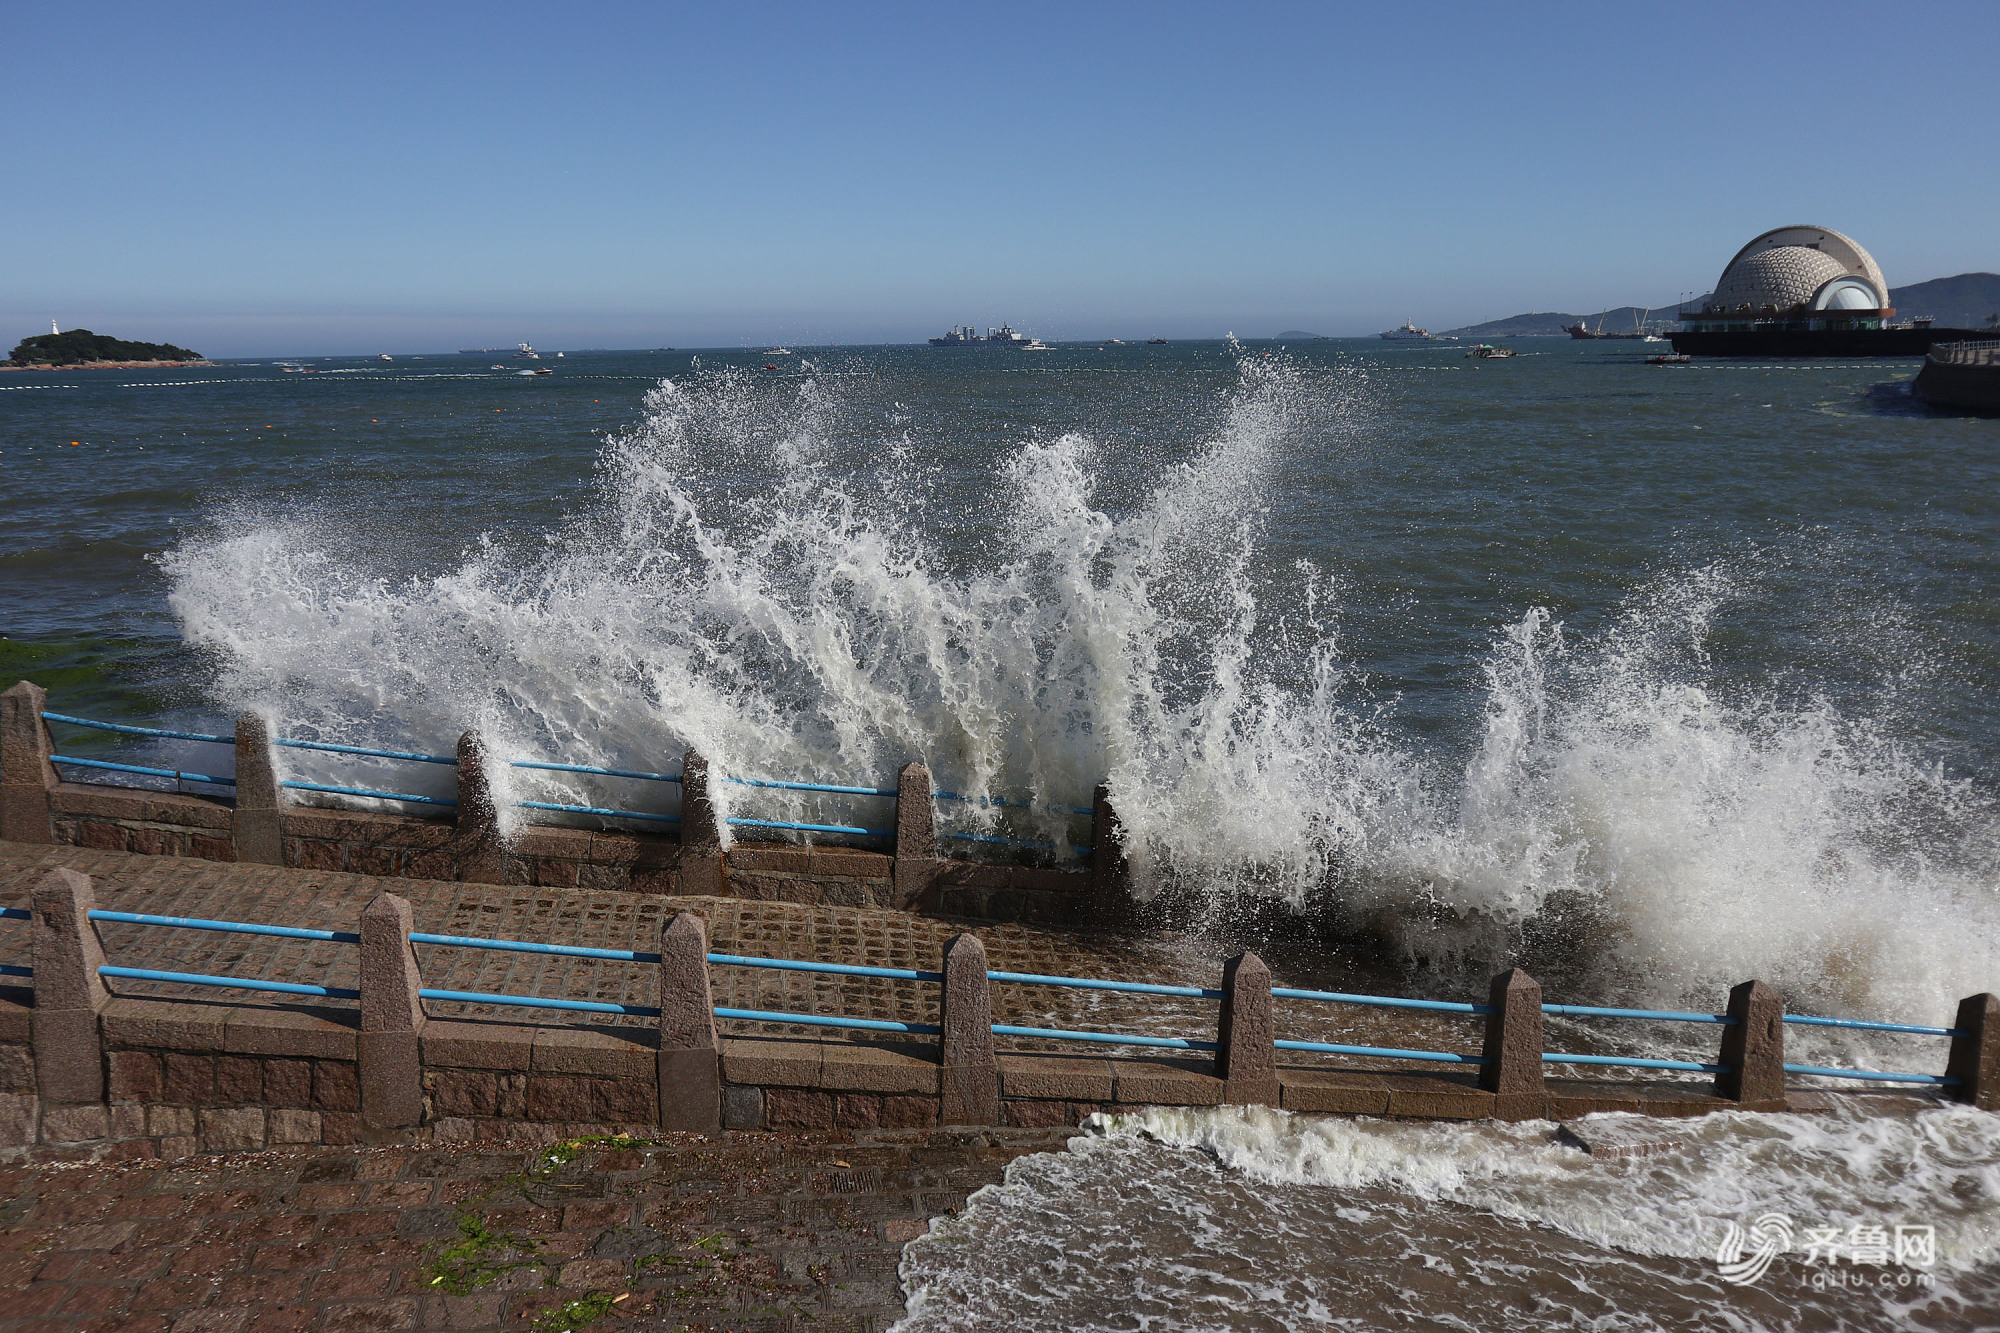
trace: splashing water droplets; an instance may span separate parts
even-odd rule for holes
[[[867,380],[706,370],[651,391],[642,423],[602,445],[595,499],[526,555],[503,533],[430,576],[376,573],[329,521],[234,513],[165,557],[186,638],[215,652],[223,705],[264,709],[287,733],[428,749],[476,725],[495,754],[660,771],[693,746],[723,773],[886,786],[907,759],[927,760],[942,788],[975,796],[1032,797],[1033,811],[953,805],[951,827],[1065,844],[1090,836],[1066,810],[1107,780],[1129,835],[1142,893],[1176,888],[1225,917],[1245,894],[1276,898],[1425,959],[1485,966],[1524,957],[1582,993],[1708,1006],[1732,982],[1759,975],[1804,1003],[1923,1021],[1999,974],[1991,804],[1903,753],[1887,720],[1857,719],[1816,698],[1788,706],[1723,680],[1708,654],[1714,626],[1744,595],[1726,564],[1655,578],[1591,639],[1530,608],[1493,638],[1475,737],[1462,757],[1414,748],[1339,649],[1339,582],[1306,562],[1278,568],[1259,557],[1265,505],[1293,450],[1350,448],[1361,419],[1356,378],[1246,354],[1223,401],[1184,411],[1146,488],[1135,462],[1080,431],[1032,433],[983,470],[917,463],[921,408],[866,401]],[[724,786],[723,812],[883,826],[880,809]],[[631,789],[503,767],[492,775],[503,798],[631,806]],[[288,750],[300,777],[353,781],[356,769]]]

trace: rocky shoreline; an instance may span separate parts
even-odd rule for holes
[[[218,364],[208,360],[181,360],[177,361],[96,361],[57,365],[25,365],[0,362],[0,371],[35,371],[101,369],[151,369],[212,366]]]

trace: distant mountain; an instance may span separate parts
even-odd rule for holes
[[[1990,320],[2000,327],[2000,274],[1976,272],[1889,289],[1890,302],[1901,318],[1929,315],[1939,327],[1987,329]],[[1473,338],[1518,337],[1560,333],[1581,319],[1591,328],[1612,332],[1631,332],[1642,317],[1649,323],[1674,323],[1680,304],[1671,302],[1649,310],[1629,306],[1583,315],[1555,312],[1523,314],[1446,331],[1448,335]],[[1688,308],[1696,308],[1703,297],[1689,299]]]
[[[1937,326],[1981,329],[2000,322],[2000,273],[1974,272],[1890,289],[1890,299],[1900,318],[1930,315]]]
[[[1629,333],[1643,323],[1672,325],[1676,321],[1678,306],[1674,303],[1648,310],[1638,307],[1621,307],[1585,315],[1556,312],[1530,313],[1446,331],[1447,335],[1473,338],[1514,337],[1561,334],[1565,328],[1581,320],[1594,330],[1601,325],[1605,332]]]

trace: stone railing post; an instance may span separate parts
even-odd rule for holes
[[[414,920],[409,902],[395,894],[379,894],[362,912],[360,953],[361,1029],[358,1040],[362,1124],[373,1130],[414,1126],[422,1120],[422,1084],[420,1039],[426,1018],[418,992],[422,981],[409,936]]]
[[[1276,1106],[1280,1101],[1276,1061],[1274,1012],[1269,968],[1256,954],[1247,952],[1228,959],[1224,966],[1223,987],[1214,1075],[1225,1081],[1225,1103],[1237,1105],[1262,1104]]]
[[[675,873],[676,891],[683,895],[722,895],[725,891],[725,872],[721,846],[723,829],[711,795],[709,763],[697,751],[690,749],[684,753],[682,773],[681,849]]]
[[[1960,1002],[1953,1026],[1963,1034],[1952,1038],[1946,1074],[1959,1080],[1958,1086],[1946,1090],[1948,1096],[1986,1110],[2000,1110],[2000,998],[1990,992],[1967,997]]]
[[[898,902],[904,909],[935,908],[940,859],[938,855],[932,795],[932,777],[926,765],[914,761],[903,766],[898,775],[893,881]]]
[[[1487,1016],[1482,1053],[1487,1063],[1480,1068],[1479,1087],[1495,1095],[1495,1117],[1504,1120],[1538,1119],[1547,1113],[1542,1057],[1543,1049],[1542,987],[1525,971],[1515,968],[1494,977],[1490,985],[1488,1004],[1494,1012]]]
[[[1124,829],[1112,804],[1106,784],[1099,784],[1093,793],[1092,847],[1089,918],[1093,925],[1111,927],[1129,923],[1132,911],[1130,866],[1125,850]]]
[[[1735,1021],[1724,1028],[1719,1061],[1725,1070],[1715,1078],[1716,1095],[1743,1103],[1751,1109],[1782,1109],[1785,1099],[1783,1003],[1776,991],[1758,980],[1738,984],[1731,992],[1726,1014]]]
[[[452,846],[460,881],[495,884],[504,883],[504,859],[496,806],[486,770],[483,740],[477,731],[468,731],[461,736],[456,748],[456,827]]]
[[[70,869],[53,869],[38,882],[31,895],[32,965],[35,976],[30,1032],[38,1093],[47,1102],[69,1105],[100,1103],[106,1098],[99,1015],[109,998],[98,970],[105,963],[100,937],[88,914],[95,904],[91,878]]]
[[[705,924],[701,918],[686,911],[678,913],[662,931],[658,1071],[659,1122],[662,1128],[714,1135],[721,1130],[721,1081],[718,1039],[706,958],[708,951]]]
[[[283,795],[277,781],[267,722],[259,715],[246,712],[238,717],[235,728],[235,767],[236,779],[233,830],[237,861],[271,865],[284,865]]]
[[[47,726],[41,716],[46,706],[46,691],[24,679],[0,694],[0,839],[24,843],[49,844],[55,842],[49,795],[60,779],[49,760],[54,748]]]
[[[997,1066],[992,1039],[992,1010],[986,951],[979,938],[963,932],[948,942],[944,951],[941,1014],[941,1125],[997,1125],[999,1121],[999,1091]]]

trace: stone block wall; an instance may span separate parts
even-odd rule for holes
[[[178,856],[221,861],[235,861],[230,804],[197,796],[101,788],[80,784],[63,784],[50,791],[49,802],[56,843],[143,854]]]

